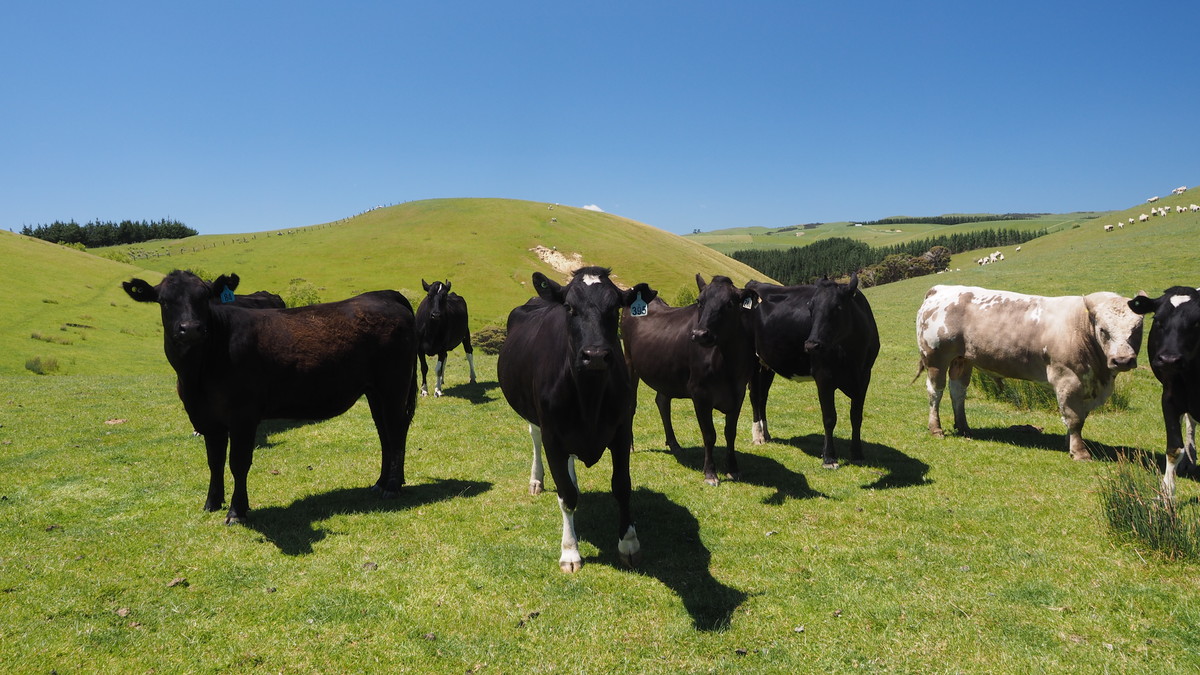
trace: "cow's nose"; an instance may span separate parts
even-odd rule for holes
[[[1153,365],[1165,368],[1169,368],[1177,366],[1182,360],[1182,355],[1174,353],[1163,353],[1155,356],[1153,360]]]
[[[582,363],[585,368],[589,370],[602,370],[607,367],[611,359],[611,350],[599,347],[593,347],[591,348],[585,348],[581,350]]]
[[[434,311],[429,315],[432,319],[436,320],[441,318],[441,312],[439,311]]]
[[[824,347],[823,343],[818,340],[809,340],[804,343],[805,350],[810,353],[822,351]]]
[[[1131,370],[1136,367],[1136,356],[1130,357],[1115,357],[1111,360],[1110,367],[1115,370],[1120,371],[1126,371]]]
[[[690,335],[690,339],[694,342],[702,346],[710,346],[715,343],[715,338],[710,330],[702,328],[692,329]]]
[[[193,321],[188,321],[177,324],[175,332],[175,339],[180,342],[189,344],[201,340],[204,336],[206,331],[202,323]]]

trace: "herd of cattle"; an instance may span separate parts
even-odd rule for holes
[[[670,417],[670,400],[691,398],[704,442],[704,480],[716,485],[714,409],[725,413],[726,477],[737,478],[736,425],[747,391],[750,395],[755,445],[770,440],[766,415],[767,396],[775,375],[816,384],[824,428],[823,467],[837,468],[833,437],[837,416],[834,395],[838,389],[850,399],[850,461],[863,460],[861,428],[865,398],[881,342],[872,312],[853,275],[847,284],[824,279],[812,285],[780,286],[752,281],[739,290],[728,277],[697,278],[699,299],[688,307],[668,307],[646,283],[618,288],[605,267],[583,267],[564,285],[536,272],[532,279],[537,296],[511,311],[497,363],[499,385],[509,405],[528,423],[533,445],[530,493],[543,491],[543,455],[554,479],[563,520],[560,568],[571,573],[582,566],[573,519],[579,496],[574,460],[593,466],[608,448],[613,460],[612,492],[619,506],[618,549],[621,561],[635,566],[641,552],[630,509],[630,460],[637,385],[641,380],[653,389],[669,449],[679,450]],[[247,481],[257,428],[262,419],[324,419],[342,414],[365,394],[381,445],[381,471],[372,489],[393,497],[403,486],[406,443],[418,396],[416,365],[420,358],[424,396],[427,355],[435,357],[435,397],[442,394],[445,354],[462,343],[475,381],[465,301],[446,282],[422,283],[427,295],[416,309],[398,291],[374,291],[336,302],[290,308],[269,292],[236,296],[237,274],[206,282],[188,271],[172,271],[156,286],[136,278],[122,285],[132,299],[160,305],[166,356],[177,375],[177,392],[195,430],[204,436],[211,479],[204,508],[214,512],[223,506],[226,451],[234,485],[226,522],[242,522],[248,515]],[[1150,367],[1163,386],[1162,407],[1167,440],[1164,488],[1172,495],[1178,464],[1194,450],[1194,421],[1200,414],[1200,291],[1177,285],[1155,299],[1141,293],[1131,299],[1104,292],[1083,296],[1043,297],[974,287],[937,285],[928,291],[915,319],[920,372],[927,372],[930,434],[944,436],[938,408],[948,379],[957,433],[970,435],[963,403],[973,367],[1007,378],[1047,382],[1054,387],[1073,459],[1089,458],[1081,433],[1085,417],[1111,395],[1116,374],[1134,368],[1141,343],[1143,314],[1156,314],[1149,336]]]

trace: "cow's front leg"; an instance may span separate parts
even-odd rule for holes
[[[749,396],[751,401],[752,419],[752,444],[761,445],[772,440],[768,429],[766,417],[766,405],[770,387],[774,377],[774,372],[764,367],[760,367],[752,376],[749,385]]]
[[[205,511],[214,512],[220,509],[224,502],[224,487],[223,476],[225,468],[227,447],[229,436],[225,430],[219,431],[210,431],[204,435],[208,466],[210,471],[210,480],[207,497],[204,506]]]
[[[446,357],[446,353],[441,353],[436,357],[434,364],[434,369],[436,378],[435,385],[435,397],[440,397],[443,395],[444,375]]]
[[[255,434],[257,425],[253,424],[237,429],[231,429],[230,436],[229,464],[233,479],[233,491],[225,524],[240,523],[244,522],[248,517],[249,508],[248,504],[247,481],[248,472],[252,464]]]
[[[572,573],[581,569],[583,563],[579,550],[574,518],[575,511],[577,507],[579,494],[573,473],[573,457],[550,453],[546,456],[551,473],[555,481],[563,524],[559,565],[563,572]]]
[[[822,468],[829,469],[839,469],[834,442],[834,432],[837,421],[837,413],[834,395],[836,390],[833,384],[818,380],[817,386],[824,430],[824,441],[822,451]]]
[[[631,515],[630,501],[631,497],[630,460],[628,452],[621,450],[630,444],[615,443],[610,449],[613,465],[611,484],[612,493],[617,502],[619,511],[618,534],[618,556],[621,562],[631,568],[640,564],[642,557],[640,545]]]
[[[1165,392],[1164,391],[1162,409],[1164,418],[1166,435],[1166,460],[1162,483],[1162,491],[1165,497],[1170,500],[1174,500],[1175,484],[1175,479],[1178,467],[1185,457],[1186,453],[1181,427],[1181,419],[1183,415],[1168,403]]]
[[[694,408],[701,434],[704,448],[703,461],[703,470],[706,483],[715,486],[719,484],[719,479],[715,470],[714,449],[716,438],[716,433],[713,421],[713,409],[711,404],[697,399],[693,399]]]
[[[861,431],[866,395],[868,384],[864,383],[858,390],[851,395],[850,413],[851,431],[851,439],[849,456],[851,463],[864,463],[865,459],[861,437]]]
[[[419,362],[421,370],[421,386],[420,395],[424,397],[428,396],[427,380],[428,366],[426,356],[423,352],[418,351]]]
[[[1073,460],[1088,460],[1092,458],[1082,438],[1082,428],[1090,407],[1082,395],[1083,384],[1075,373],[1067,369],[1057,369],[1048,373],[1048,380],[1054,388],[1059,405],[1061,418],[1067,431],[1068,451]]]

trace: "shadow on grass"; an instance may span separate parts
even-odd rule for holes
[[[311,554],[314,544],[326,537],[326,532],[315,525],[335,515],[346,514],[405,511],[448,499],[477,496],[493,488],[490,482],[449,479],[403,487],[397,498],[384,499],[367,488],[345,488],[308,496],[297,500],[286,506],[274,506],[251,510],[246,527],[260,532],[266,540],[277,546],[282,553],[289,555]]]
[[[789,498],[801,500],[827,496],[810,487],[804,474],[795,472],[773,459],[738,450],[737,457],[741,477],[736,482],[744,483],[775,490],[774,494],[763,499],[762,503],[776,506],[784,504]],[[703,471],[703,447],[685,447],[678,453],[670,453],[681,465],[695,471],[699,482],[704,480]],[[714,459],[718,468],[718,475],[724,475],[725,446],[718,446],[714,452]]]
[[[276,445],[270,441],[270,436],[321,422],[321,420],[277,419],[268,419],[260,422],[256,430],[255,443],[255,448],[271,448]]]
[[[931,466],[892,447],[876,443],[863,442],[864,461],[860,465],[887,470],[875,482],[862,486],[863,489],[892,489],[927,485],[933,482],[926,477]],[[785,439],[775,438],[774,442],[790,445],[815,458],[821,459],[824,442],[824,436],[819,433]],[[848,450],[848,441],[841,441],[835,438],[836,447],[840,449],[839,462],[850,464],[846,454]]]
[[[494,401],[498,398],[493,392],[499,387],[498,382],[482,382],[466,383],[450,386],[443,389],[443,396],[450,396],[463,399],[473,404],[482,404]]]
[[[658,580],[679,596],[692,621],[694,629],[707,632],[728,630],[734,612],[748,597],[746,593],[721,583],[713,577],[710,571],[711,554],[701,540],[698,522],[688,509],[673,502],[665,494],[639,487],[631,496],[631,507],[644,558],[636,571]],[[576,514],[577,531],[600,550],[599,559],[624,570],[618,558],[616,526],[618,521],[618,511],[614,498],[607,492],[583,493]]]

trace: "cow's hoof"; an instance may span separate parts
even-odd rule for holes
[[[399,497],[402,492],[398,489],[383,489],[380,495],[382,499],[395,499]]]
[[[719,478],[715,476],[705,477],[705,483],[712,486],[718,486],[720,482]]]
[[[932,437],[942,439],[946,436],[942,429],[936,429],[930,431]]]
[[[837,461],[825,461],[822,465],[823,469],[835,470],[839,468],[839,465]]]
[[[642,553],[640,550],[630,554],[620,553],[619,558],[622,564],[630,568],[636,568],[642,563]]]
[[[209,500],[204,505],[203,510],[207,512],[215,512],[221,509],[223,500],[219,501]]]
[[[439,398],[443,396],[443,392],[440,390],[435,390],[435,395],[434,393],[435,398]]]
[[[675,443],[668,442],[666,443],[668,451],[672,453],[678,454],[682,452],[682,448],[677,442]]]
[[[583,564],[581,560],[569,560],[567,561],[560,561],[560,569],[565,573],[573,573],[579,571],[582,567]]]
[[[532,481],[531,479],[529,486],[529,492],[531,496],[535,496],[540,494],[544,491],[544,487],[542,481]]]
[[[1089,452],[1085,451],[1081,453],[1072,452],[1070,457],[1074,460],[1079,461],[1088,461],[1092,459],[1092,457]]]
[[[225,520],[225,524],[227,525],[244,524],[247,519],[245,515],[237,515],[229,512]]]

